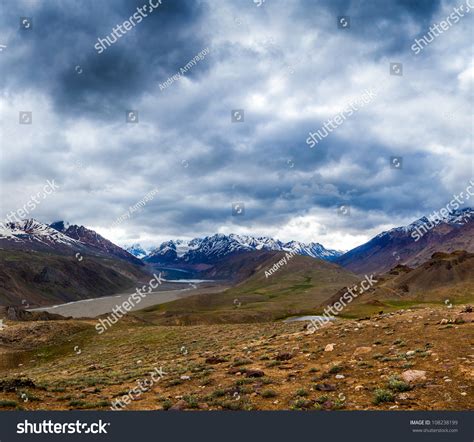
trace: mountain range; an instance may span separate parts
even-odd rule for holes
[[[187,240],[172,240],[163,243],[157,248],[148,253],[139,244],[135,244],[127,251],[84,226],[68,225],[61,221],[55,222],[50,225],[31,219],[0,225],[0,304],[6,305],[24,300],[38,304],[84,299],[112,294],[146,279],[152,271],[162,269],[190,273],[179,276],[216,280],[233,286],[255,276],[257,270],[270,263],[275,253],[284,255],[288,252],[306,259],[303,266],[320,265],[321,260],[343,268],[352,275],[384,273],[397,266],[417,267],[427,262],[438,252],[449,253],[457,251],[474,252],[473,209],[467,208],[453,212],[445,219],[432,222],[426,216],[406,226],[395,228],[379,234],[366,243],[345,253],[328,249],[318,243],[284,242],[268,237],[256,237],[232,234],[228,235],[220,234]],[[165,272],[165,278],[174,279],[174,274]],[[291,268],[302,261],[293,259]]]
[[[340,251],[327,249],[322,245],[314,242],[307,244],[298,241],[282,242],[269,237],[256,237],[232,234],[228,235],[216,234],[202,238],[196,238],[189,241],[183,240],[172,240],[163,243],[142,259],[147,262],[163,265],[178,264],[190,265],[197,264],[212,264],[223,258],[232,254],[259,250],[291,252],[299,255],[333,261],[344,253]],[[129,252],[142,253],[141,248],[135,244],[134,248],[130,248]]]

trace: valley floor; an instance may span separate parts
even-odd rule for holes
[[[460,305],[449,309],[445,307],[427,307],[376,315],[364,320],[339,320],[311,334],[307,334],[304,323],[275,323],[184,326],[158,326],[145,324],[133,318],[125,318],[101,335],[96,334],[94,320],[31,322],[8,322],[0,333],[0,408],[33,410],[96,409],[108,410],[114,402],[121,399],[125,410],[185,409],[208,410],[275,410],[280,409],[343,410],[472,410],[474,405],[474,355],[473,350],[474,332],[473,313],[461,312]],[[146,382],[149,388],[143,392],[137,386]]]

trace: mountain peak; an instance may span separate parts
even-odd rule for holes
[[[256,250],[279,251],[293,252],[300,255],[332,261],[343,253],[342,252],[326,249],[320,243],[313,243],[307,244],[296,241],[291,241],[285,244],[279,240],[264,236],[256,237],[246,235],[217,233],[203,238],[195,238],[189,241],[184,240],[168,241],[163,243],[146,257],[145,260],[156,263],[167,264],[184,262],[188,264],[195,263],[211,263],[225,256],[235,253]]]

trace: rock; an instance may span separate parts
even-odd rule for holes
[[[334,377],[337,379],[344,379],[345,377],[345,376],[341,374],[338,374]]]
[[[245,370],[245,376],[255,378],[262,377],[266,374],[261,370],[255,369],[249,369]]]
[[[203,404],[198,404],[198,408],[204,410],[205,410],[209,409],[209,405],[206,403],[201,403]]]
[[[406,356],[411,356],[415,354],[415,351],[411,350],[406,352]]]
[[[187,375],[184,375],[180,376],[180,379],[183,380],[190,380],[191,378],[191,377]]]
[[[357,347],[354,352],[353,355],[354,357],[359,355],[368,353],[372,351],[372,348],[370,347]]]
[[[322,407],[325,409],[329,409],[329,410],[333,408],[334,404],[332,401],[329,400],[325,402],[322,405]]]
[[[469,313],[473,312],[473,310],[472,306],[468,305],[467,306],[466,305],[462,311],[462,313]]]
[[[416,382],[418,381],[422,381],[426,380],[426,371],[422,370],[405,370],[401,375],[401,377],[405,382],[410,383]]]
[[[443,318],[440,322],[441,325],[448,324],[448,320],[444,318],[444,320]]]
[[[362,385],[358,385],[354,387],[355,391],[360,391],[364,389],[365,387]]]
[[[212,356],[207,358],[206,357],[205,363],[208,364],[216,364],[226,362],[226,360],[225,359],[218,356]]]
[[[284,361],[289,360],[293,358],[293,356],[291,353],[287,352],[282,352],[284,353],[280,353],[274,358],[278,361]]]
[[[334,391],[336,390],[336,386],[326,383],[320,383],[322,384],[318,384],[315,386],[316,390],[321,391]]]
[[[333,343],[329,344],[327,344],[324,350],[326,352],[330,352],[334,350],[334,348],[335,344]]]
[[[179,400],[178,402],[173,405],[170,409],[171,410],[177,411],[184,410],[187,406],[187,405],[186,401],[183,400]]]
[[[443,381],[447,382],[452,382],[452,380],[448,378]]]

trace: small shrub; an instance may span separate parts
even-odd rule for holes
[[[312,404],[313,403],[309,400],[300,398],[301,399],[298,399],[293,402],[292,409],[302,409],[309,408]]]
[[[173,403],[168,399],[166,399],[162,402],[162,406],[163,410],[168,410],[172,407]]]
[[[262,397],[267,398],[273,398],[277,396],[277,393],[273,390],[264,390],[261,394]]]
[[[335,365],[331,367],[328,371],[331,374],[335,374],[341,372],[344,368],[343,366],[339,364],[340,365]]]
[[[242,359],[236,358],[238,359],[235,359],[233,364],[232,365],[233,367],[237,367],[245,365],[250,364],[252,361],[248,359]]]
[[[407,391],[411,390],[411,386],[398,378],[395,376],[393,376],[389,379],[388,384],[388,388],[394,391],[401,392]]]
[[[295,395],[301,397],[306,397],[308,394],[307,390],[306,390],[302,388],[296,391]]]
[[[191,395],[187,395],[182,398],[188,403],[189,408],[198,408],[198,400],[195,396]]]
[[[394,401],[394,396],[392,392],[388,390],[380,388],[374,391],[374,396],[373,401],[374,405],[377,405],[381,403],[392,402]]]
[[[0,400],[0,408],[9,407],[15,407],[17,406],[17,402],[10,400]]]

